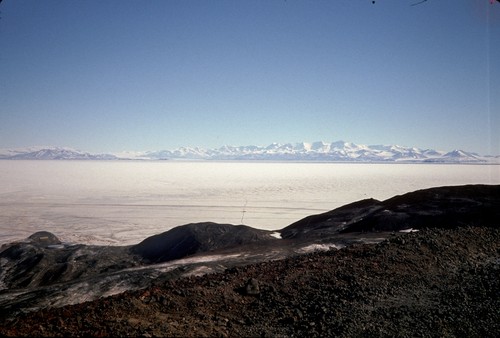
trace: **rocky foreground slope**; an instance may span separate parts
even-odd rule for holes
[[[136,246],[117,248],[112,252],[99,247],[65,247],[49,234],[38,234],[29,241],[4,247],[0,253],[2,281],[8,287],[0,292],[0,335],[17,336],[138,336],[437,336],[458,336],[495,337],[500,330],[500,186],[464,186],[435,188],[395,197],[386,201],[365,200],[319,215],[312,216],[279,231],[285,239],[277,239],[262,231],[213,224],[191,225],[147,239]],[[164,254],[173,252],[171,241],[182,234],[179,248],[187,249],[185,258],[172,260]],[[307,253],[307,248],[327,248],[335,245],[344,249]],[[60,264],[59,269],[47,270],[49,263]],[[419,232],[400,233],[411,227]],[[73,294],[75,304],[66,306]],[[235,229],[239,237],[227,236]],[[145,257],[143,250],[154,247]]]

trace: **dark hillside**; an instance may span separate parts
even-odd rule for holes
[[[498,228],[466,227],[451,229],[429,229],[396,237],[376,245],[354,245],[345,249],[302,255],[280,260],[230,269],[222,273],[172,280],[157,279],[153,285],[143,290],[131,291],[103,299],[71,306],[43,310],[0,322],[0,335],[15,336],[187,336],[199,337],[208,336],[246,337],[251,336],[282,337],[287,336],[384,337],[420,336],[431,337],[496,337],[500,331],[500,232]]]
[[[462,337],[497,337],[500,329],[500,186],[471,185],[452,187],[440,187],[413,192],[382,201],[367,199],[318,215],[309,216],[279,231],[284,239],[272,237],[272,232],[227,224],[203,223],[184,225],[146,239],[135,246],[109,247],[62,243],[50,232],[38,232],[23,241],[0,247],[0,336],[287,336],[385,337],[389,336]]]
[[[228,224],[220,224],[207,222],[203,223],[189,224],[177,227],[161,234],[149,237],[137,245],[132,246],[131,251],[136,254],[151,262],[162,262],[182,258],[200,252],[204,252],[270,240],[275,239],[269,234],[272,232],[256,229],[242,225],[236,226]]]

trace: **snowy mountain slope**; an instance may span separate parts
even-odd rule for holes
[[[0,159],[82,160],[218,160],[236,160],[295,161],[359,162],[416,163],[500,163],[500,157],[486,156],[460,150],[455,150],[448,152],[429,149],[424,149],[394,145],[363,145],[341,141],[330,143],[320,141],[309,143],[303,142],[294,144],[290,143],[283,144],[273,143],[267,146],[232,146],[226,145],[219,148],[207,149],[196,147],[182,147],[177,149],[139,152],[124,152],[113,154],[93,154],[68,148],[52,147],[37,147],[9,150],[0,150]]]
[[[294,144],[290,143],[281,144],[276,142],[266,146],[232,146],[226,145],[219,148],[209,149],[184,147],[173,150],[165,150],[143,153],[141,158],[158,159],[217,160],[256,160],[279,161],[319,161],[342,162],[416,162],[455,163],[495,163],[499,160],[494,157],[488,157],[460,150],[448,152],[429,149],[421,149],[414,147],[406,147],[395,145],[361,145],[349,142],[340,141],[329,143],[319,141],[310,143],[303,142]]]
[[[0,159],[8,159],[21,160],[25,159],[34,160],[113,160],[118,158],[114,155],[108,154],[93,154],[69,148],[57,147],[31,147],[31,148],[8,150],[4,150],[0,151]]]
[[[453,151],[446,153],[438,158],[426,159],[426,162],[452,162],[469,163],[476,162],[487,161],[487,159],[475,153],[466,152],[461,150],[453,150]]]

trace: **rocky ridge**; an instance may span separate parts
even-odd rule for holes
[[[40,232],[21,243],[13,243],[0,249],[0,275],[3,288],[0,292],[0,335],[113,336],[119,335],[168,336],[438,336],[494,336],[500,330],[500,286],[498,277],[500,268],[500,186],[472,185],[428,189],[402,195],[385,201],[365,200],[301,220],[279,231],[283,239],[278,239],[269,232],[246,227],[208,223],[185,225],[150,238],[131,247],[91,247],[61,243],[52,233]]]
[[[428,229],[395,237],[377,244],[357,244],[344,249],[306,254],[279,260],[229,269],[221,273],[179,279],[157,278],[151,286],[141,290],[131,291],[94,301],[57,308],[46,309],[1,321],[0,334],[10,336],[197,336],[251,336],[286,337],[290,336],[383,337],[421,336],[432,337],[495,337],[500,331],[500,269],[499,228],[465,227],[453,229]]]

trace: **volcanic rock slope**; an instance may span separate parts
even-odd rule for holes
[[[242,336],[418,336],[495,337],[500,331],[500,282],[498,277],[500,272],[499,229],[478,227],[466,227],[448,230],[428,229],[394,238],[375,245],[359,244],[341,250],[307,254],[280,260],[230,269],[223,273],[171,280],[156,279],[152,286],[142,290],[131,291],[95,301],[21,315],[1,323],[0,334],[16,336]]]
[[[23,314],[6,304],[0,317],[0,335],[25,336],[85,336],[297,336],[461,336],[494,337],[500,332],[500,231],[498,226],[500,209],[500,186],[465,186],[436,188],[399,196],[383,202],[366,200],[320,215],[311,216],[282,230],[283,240],[270,240],[266,233],[258,233],[265,237],[246,236],[243,246],[220,248],[221,241],[216,241],[219,254],[231,255],[239,251],[272,251],[277,247],[283,246],[281,259],[263,261],[267,255],[259,256],[260,263],[247,265],[243,259],[236,264],[225,261],[221,272],[196,276],[183,274],[191,267],[178,265],[175,273],[161,273],[145,282],[142,289],[128,291],[108,297],[72,305],[33,310]],[[350,244],[344,249],[302,254],[290,249],[321,242],[325,239]],[[133,261],[118,253],[122,264],[149,264],[138,250]],[[373,230],[376,235],[387,239],[375,244],[361,243]],[[391,230],[421,229],[412,233],[386,232],[388,223]],[[124,249],[127,255],[142,246]],[[229,228],[222,226],[217,231],[227,232]],[[5,254],[12,246],[0,253],[5,261]],[[206,244],[195,247],[211,250]],[[159,250],[154,257],[164,257]],[[54,288],[64,286],[55,282]]]

